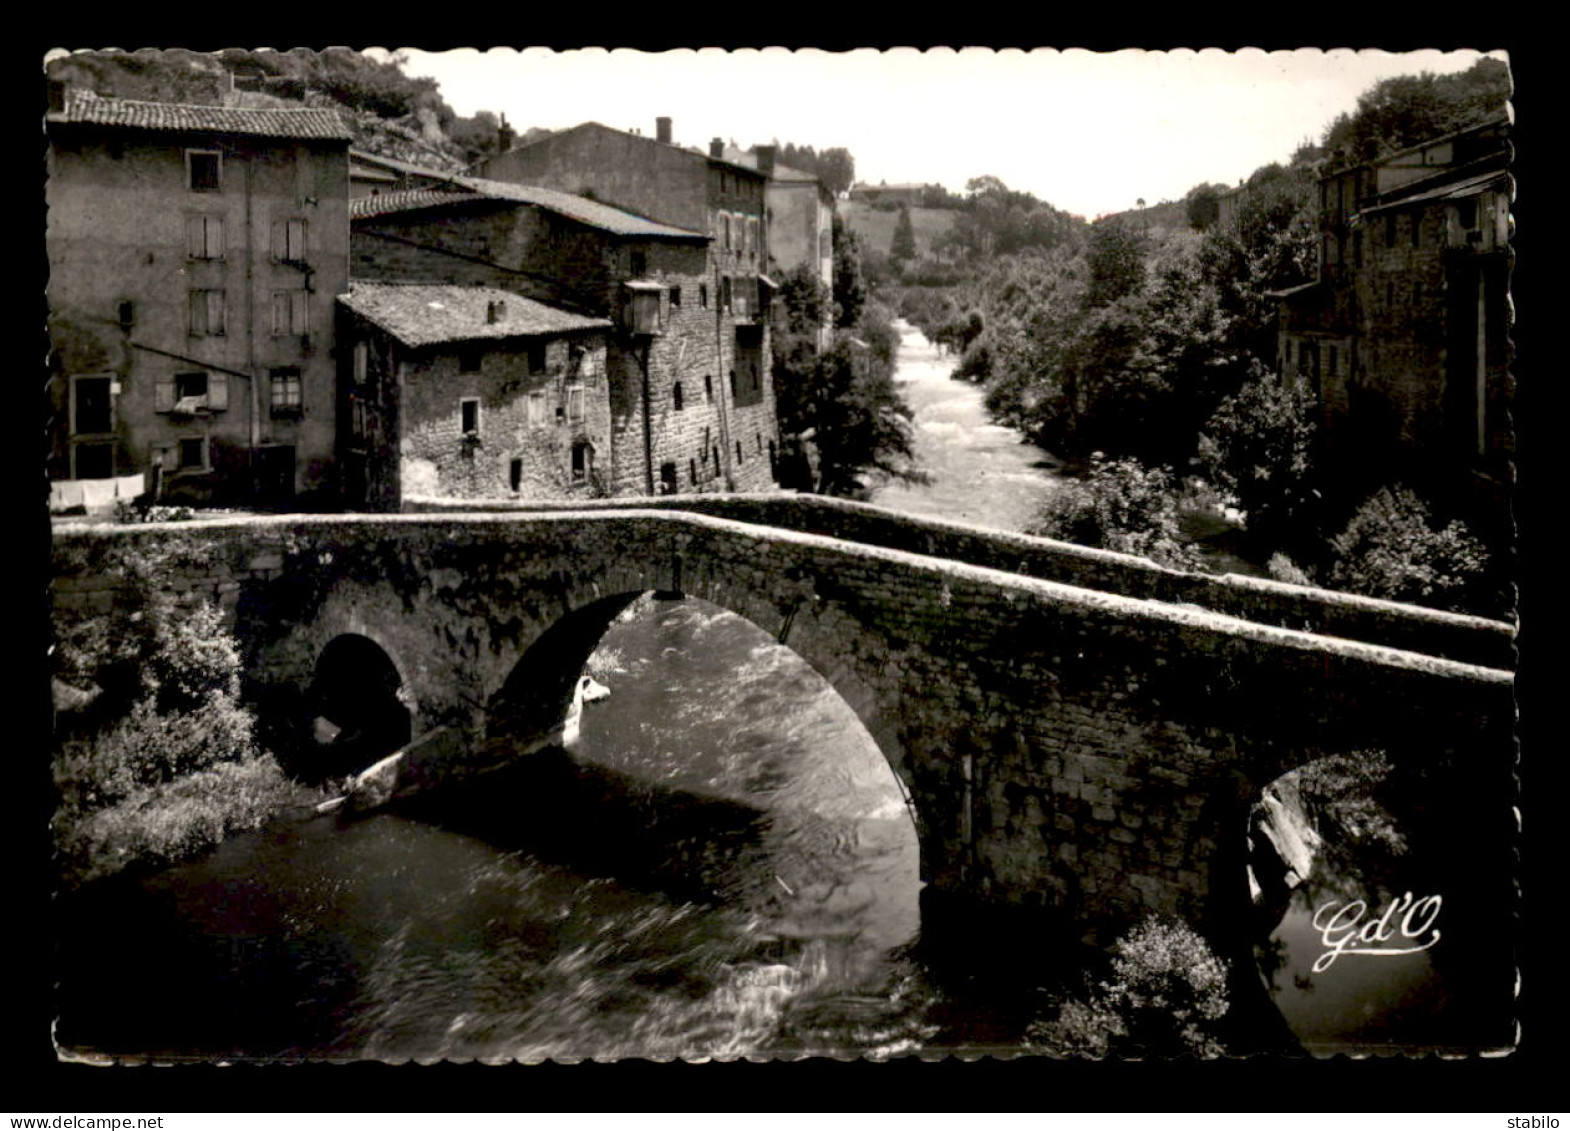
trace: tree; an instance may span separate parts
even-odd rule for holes
[[[1220,210],[1220,197],[1225,190],[1224,186],[1216,186],[1206,182],[1192,188],[1185,198],[1185,209],[1187,221],[1192,229],[1203,232],[1213,227],[1219,222]]]
[[[858,236],[847,227],[836,212],[832,222],[833,272],[833,296],[836,306],[835,325],[842,328],[854,326],[860,318],[868,297],[867,284],[863,274],[861,241]]]
[[[1049,499],[1029,532],[1042,536],[1144,557],[1171,568],[1192,569],[1199,567],[1198,553],[1180,537],[1176,485],[1167,471],[1147,468],[1131,460],[1106,460],[1098,453],[1092,457],[1089,473],[1081,480],[1064,482]]]
[[[1317,405],[1311,389],[1262,368],[1256,362],[1249,378],[1237,393],[1223,401],[1206,425],[1199,443],[1199,457],[1212,484],[1232,494],[1245,512],[1248,530],[1259,542],[1277,549],[1284,540],[1300,545],[1312,532],[1301,523],[1308,515],[1312,496],[1309,479],[1315,435],[1314,414]]]
[[[1058,1055],[1121,1056],[1222,1056],[1225,1051],[1218,1034],[1218,1024],[1228,1010],[1227,968],[1198,933],[1180,922],[1151,916],[1117,941],[1109,977],[1095,985],[1085,997],[1062,1004],[1054,1020],[1033,1022],[1027,1031],[1027,1042]]]
[[[1351,160],[1364,161],[1501,116],[1512,88],[1508,66],[1499,59],[1483,58],[1461,74],[1439,75],[1429,72],[1383,79],[1360,96],[1355,112],[1341,115],[1325,130],[1324,148],[1343,152]]]
[[[1457,520],[1438,528],[1426,504],[1409,489],[1400,485],[1375,492],[1355,513],[1343,531],[1330,540],[1331,558],[1326,580],[1331,587],[1392,600],[1420,603],[1460,611],[1470,608],[1487,567],[1487,552],[1464,524]]]
[[[900,264],[916,258],[917,250],[914,230],[908,206],[901,205],[893,236],[890,253],[892,259]]]

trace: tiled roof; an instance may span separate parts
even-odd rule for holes
[[[475,177],[454,177],[453,181],[484,195],[537,206],[583,224],[622,236],[705,241],[710,237],[705,234],[655,221],[587,198],[543,187],[521,185]]]
[[[350,200],[350,220],[367,219],[395,213],[454,204],[470,203],[492,199],[473,192],[460,190],[423,188],[399,190]]]
[[[408,175],[443,180],[450,178],[453,173],[388,157],[352,147],[349,154],[352,160],[371,165],[381,166],[389,170]]]
[[[1363,210],[1363,215],[1374,215],[1422,202],[1463,198],[1510,183],[1507,169],[1496,167],[1456,179],[1448,179],[1436,187],[1423,187],[1441,178],[1431,177],[1403,186],[1389,193],[1377,204]]]
[[[217,133],[274,138],[351,141],[351,132],[337,111],[329,108],[267,109],[137,101],[101,98],[89,91],[70,92],[64,110],[49,112],[46,120],[57,123],[88,124],[120,128],[188,132]]]
[[[365,219],[403,211],[488,200],[526,204],[541,208],[580,223],[618,236],[693,241],[708,241],[705,234],[651,220],[586,198],[542,187],[520,185],[474,177],[454,175],[447,179],[454,189],[411,189],[361,198],[351,202],[351,219]]]
[[[581,316],[496,288],[439,284],[355,283],[347,295],[339,296],[339,302],[411,348],[456,342],[557,335],[581,330],[610,329],[610,320]],[[492,303],[501,303],[501,311],[495,323],[487,319]]]

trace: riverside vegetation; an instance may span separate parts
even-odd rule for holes
[[[273,756],[256,746],[253,715],[239,700],[240,658],[235,641],[223,629],[219,610],[209,602],[184,602],[159,583],[181,564],[178,543],[148,544],[119,551],[108,572],[126,584],[113,611],[87,615],[57,614],[53,678],[58,743],[53,772],[60,797],[53,828],[62,879],[73,887],[129,867],[162,865],[210,846],[232,831],[256,828],[288,807],[320,800],[316,794],[286,778]]]

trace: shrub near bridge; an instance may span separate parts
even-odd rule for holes
[[[62,876],[77,885],[136,864],[161,864],[213,844],[232,831],[256,828],[288,804],[314,799],[284,776],[275,760],[255,744],[253,716],[238,702],[240,661],[237,644],[223,631],[219,611],[211,603],[185,604],[158,588],[155,580],[174,564],[177,552],[166,546],[126,550],[114,570],[130,582],[124,597],[110,613],[63,619],[57,627],[55,684],[60,742],[53,767],[60,803],[53,823]]]

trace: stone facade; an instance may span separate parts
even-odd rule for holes
[[[725,295],[711,271],[713,259],[701,234],[640,238],[605,232],[536,206],[474,195],[418,208],[356,218],[353,235],[353,268],[356,279],[437,281],[496,287],[618,322],[619,330],[608,339],[606,364],[611,408],[611,445],[603,466],[606,488],[616,496],[767,488],[773,484],[770,456],[779,442],[768,375],[766,331],[719,308]],[[753,349],[738,348],[737,341],[750,334],[756,343]]]
[[[328,501],[335,492],[336,386],[332,345],[334,296],[346,288],[348,270],[347,131],[332,111],[196,107],[106,100],[119,117],[107,122],[74,100],[50,116],[47,200],[53,421],[49,473],[55,479],[108,478],[162,468],[163,494],[171,500],[247,501],[296,506]]]
[[[662,404],[673,405],[677,381],[682,385],[683,405],[697,403],[692,391],[701,388],[713,412],[664,420],[680,437],[646,463],[655,473],[644,489],[662,493],[714,490],[760,490],[774,485],[779,440],[770,360],[769,317],[773,293],[761,279],[770,254],[764,177],[758,170],[724,160],[722,143],[712,142],[708,155],[671,143],[669,120],[661,120],[655,136],[634,135],[589,122],[494,156],[480,166],[485,178],[577,194],[709,236],[702,270],[679,272],[682,307],[670,333],[649,348],[651,422]],[[641,346],[631,360],[642,394]]]
[[[529,734],[493,731],[497,718],[546,731],[567,712],[579,672],[606,626],[638,593],[654,589],[702,598],[746,616],[811,662],[859,716],[908,790],[916,820],[928,906],[1003,907],[1058,914],[1103,940],[1152,911],[1244,931],[1250,907],[1244,857],[1249,806],[1280,773],[1323,755],[1376,747],[1464,783],[1474,804],[1478,868],[1508,884],[1514,705],[1511,673],[887,548],[692,514],[621,508],[503,517],[494,514],[232,521],[185,528],[76,528],[55,535],[56,616],[70,617],[116,599],[108,575],[116,548],[155,538],[199,561],[169,584],[223,600],[243,648],[247,685],[277,749],[304,723],[303,692],[325,647],[346,632],[370,638],[397,666],[418,735],[440,727],[465,736],[475,769],[497,756],[489,739],[527,741]]]
[[[1507,125],[1496,122],[1365,164],[1331,167],[1320,180],[1319,279],[1282,295],[1278,361],[1281,371],[1311,384],[1319,393],[1325,429],[1324,456],[1329,468],[1360,491],[1402,480],[1454,501],[1479,494],[1487,509],[1497,512],[1513,449],[1508,365],[1509,201]]]
[[[489,337],[479,309],[487,308],[504,317],[508,302],[515,308],[528,301],[490,288],[410,286],[391,288],[361,284],[344,302],[340,318],[345,405],[342,444],[346,503],[355,508],[396,511],[404,497],[566,499],[608,495],[611,423],[606,354],[607,320],[578,330]],[[475,326],[433,344],[407,344],[395,335],[403,326],[379,313],[369,296],[398,296],[407,291],[412,298],[389,304],[416,329],[421,328],[420,306],[428,302],[475,307]]]

